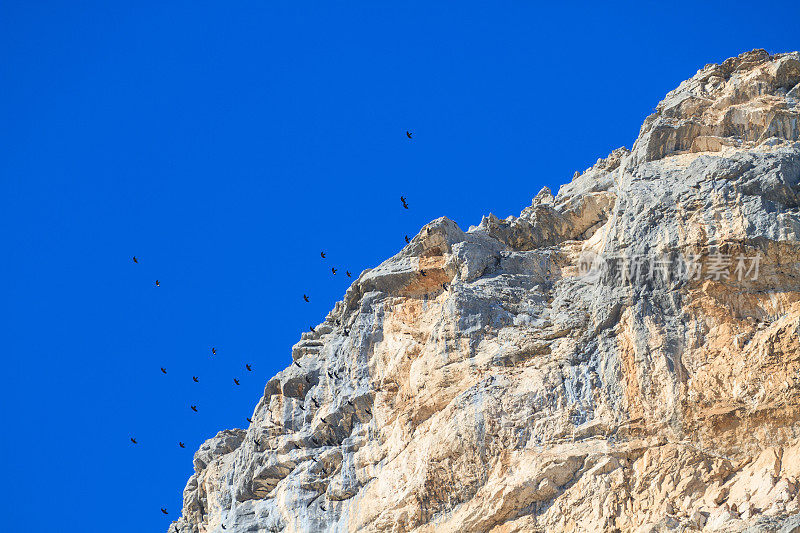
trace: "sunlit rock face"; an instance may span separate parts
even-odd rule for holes
[[[195,471],[184,491],[183,516],[169,528],[180,533],[380,531],[394,532],[651,531],[799,531],[800,523],[800,199],[800,55],[754,51],[704,68],[669,94],[646,121],[632,150],[618,149],[553,193],[544,188],[519,217],[502,220],[490,215],[466,232],[444,217],[431,222],[397,255],[361,274],[326,319],[291,350],[294,363],[269,381],[246,430],[222,431],[195,454]]]

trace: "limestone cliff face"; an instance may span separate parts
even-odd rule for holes
[[[183,516],[169,528],[180,533],[363,531],[419,532],[620,531],[800,531],[800,55],[754,51],[705,68],[668,95],[646,121],[632,150],[619,149],[560,188],[555,197],[545,188],[519,216],[501,220],[491,215],[465,233],[445,217],[429,223],[400,253],[359,277],[314,333],[305,333],[291,353],[296,362],[270,380],[246,430],[222,431],[195,454],[195,471],[184,491]]]

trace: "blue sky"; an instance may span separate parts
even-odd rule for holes
[[[445,214],[465,229],[490,211],[501,217],[519,213],[543,185],[554,189],[619,145],[631,146],[640,125],[664,94],[704,65],[758,47],[774,52],[800,49],[800,3],[664,2],[615,3],[409,2],[3,2],[0,6],[0,179],[2,358],[0,405],[5,480],[0,487],[4,531],[161,532],[178,513],[196,447],[223,428],[244,427],[270,376],[291,363],[290,348],[309,325],[319,323],[348,286],[345,268],[356,274],[397,252],[428,221]],[[411,210],[402,210],[399,195],[407,196]]]

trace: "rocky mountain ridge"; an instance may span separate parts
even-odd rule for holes
[[[324,321],[292,348],[294,363],[270,380],[247,428],[222,431],[194,454],[195,471],[184,491],[183,516],[169,528],[180,533],[357,531],[426,532],[617,531],[800,531],[800,108],[800,53],[775,54],[757,50],[705,67],[666,96],[645,122],[631,151],[620,148],[562,186],[555,196],[545,187],[518,217],[487,217],[466,232],[444,217],[427,224],[400,253],[360,275]]]

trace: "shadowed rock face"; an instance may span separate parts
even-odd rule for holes
[[[400,253],[359,276],[322,324],[303,336],[291,353],[302,368],[291,365],[268,382],[248,429],[222,431],[195,454],[195,471],[184,491],[183,516],[169,528],[184,533],[225,532],[404,531],[424,532],[609,531],[795,531],[800,525],[800,167],[800,55],[753,51],[706,68],[671,92],[646,121],[632,150],[619,149],[563,186],[555,197],[545,188],[519,216],[501,220],[491,215],[465,233],[445,217],[429,223]]]

